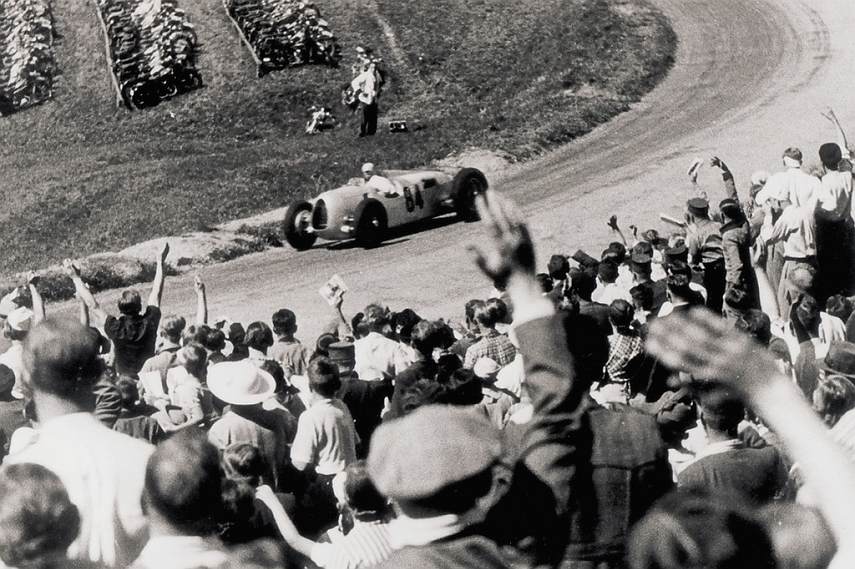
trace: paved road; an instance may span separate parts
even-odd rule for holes
[[[693,157],[718,154],[730,164],[743,188],[753,169],[777,170],[782,150],[798,144],[813,161],[818,146],[835,135],[818,113],[830,104],[855,133],[855,90],[851,89],[848,74],[855,66],[855,45],[846,26],[855,21],[855,2],[838,0],[653,0],[671,19],[680,40],[676,64],[668,78],[631,111],[581,139],[538,160],[515,168],[493,186],[514,198],[530,216],[542,264],[552,252],[572,252],[581,247],[596,255],[611,240],[604,222],[611,213],[642,228],[659,227],[658,213],[680,214],[680,205],[690,195],[684,172]],[[345,246],[323,247],[299,254],[286,248],[254,255],[201,271],[208,285],[212,316],[223,314],[245,322],[268,318],[275,309],[285,306],[296,308],[304,341],[311,341],[330,314],[316,291],[331,274],[340,273],[352,289],[344,309],[354,312],[371,301],[381,300],[396,309],[411,306],[426,317],[459,317],[465,300],[483,295],[490,289],[473,267],[464,248],[481,237],[478,224],[439,223],[419,232],[397,237],[381,248],[365,251]],[[189,315],[193,312],[192,275],[169,280],[163,309]],[[701,179],[715,197],[720,179],[707,169]],[[116,293],[105,293],[102,298],[113,305]]]

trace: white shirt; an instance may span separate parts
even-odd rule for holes
[[[7,457],[6,463],[37,463],[53,471],[62,481],[72,502],[78,507],[81,517],[80,535],[68,551],[71,559],[86,559],[112,567],[126,567],[139,553],[147,538],[147,523],[140,506],[147,461],[154,449],[151,445],[111,430],[104,426],[89,413],[76,413],[55,418],[42,424],[33,443],[13,456]]]
[[[193,536],[162,536],[152,538],[146,545],[133,565],[133,569],[206,569],[224,567],[228,565],[230,560],[229,556],[223,547],[215,541]]]
[[[632,298],[628,291],[616,283],[611,283],[607,284],[598,280],[598,286],[592,294],[591,299],[596,302],[606,305],[610,305],[615,300],[622,299],[632,304]]]
[[[13,341],[11,345],[7,351],[0,355],[0,365],[5,365],[12,371],[15,377],[15,382],[11,394],[17,399],[22,399],[24,396],[21,389],[21,382],[23,370],[23,362],[22,358],[23,350],[23,344],[19,341]]]
[[[321,399],[316,401],[299,416],[297,430],[291,449],[291,461],[314,465],[316,473],[324,475],[335,475],[342,471],[351,463],[356,461],[356,450],[357,438],[353,418],[344,403],[336,399]]]
[[[522,386],[525,376],[523,358],[522,354],[518,351],[513,361],[504,367],[498,372],[495,385],[497,387],[513,393],[517,398],[521,398],[522,394]]]
[[[792,204],[800,207],[807,205],[812,208],[813,201],[821,191],[822,185],[819,179],[808,174],[798,167],[790,167],[786,171],[776,173],[769,177],[764,187],[757,195],[755,199],[760,206],[770,197],[781,200],[788,199]]]
[[[830,213],[830,217],[836,220],[842,220],[852,216],[851,204],[853,185],[853,177],[851,172],[828,171],[822,178],[820,191],[817,195],[817,207]]]
[[[354,78],[351,84],[351,88],[357,92],[358,99],[363,103],[369,105],[374,103],[378,94],[377,90],[378,82],[377,72],[371,69],[367,69]]]
[[[398,343],[376,332],[371,332],[365,337],[354,341],[355,357],[355,370],[359,378],[367,381],[380,380],[386,377],[393,377],[396,373],[395,364],[398,351]]]

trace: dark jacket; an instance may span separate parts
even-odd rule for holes
[[[393,388],[391,378],[377,381],[367,381],[356,379],[347,379],[343,381],[342,387],[338,394],[339,398],[345,403],[353,418],[356,431],[361,441],[358,449],[360,456],[366,456],[368,451],[370,438],[374,431],[381,422],[381,414],[383,410],[385,398],[392,397]]]
[[[770,502],[784,489],[789,474],[779,451],[773,445],[761,448],[744,447],[706,456],[695,461],[679,474],[678,481],[681,488],[700,488],[716,494],[727,494],[740,496],[757,504],[764,504]]]
[[[567,517],[580,459],[580,450],[590,446],[590,436],[585,419],[586,407],[583,403],[587,385],[574,379],[573,361],[568,351],[562,317],[555,316],[522,324],[516,331],[524,358],[527,384],[534,408],[521,456],[511,467],[513,474],[507,491],[490,510],[482,524],[458,535],[420,547],[407,547],[397,550],[379,568],[398,569],[472,567],[487,568],[556,563],[560,561],[567,535]]]
[[[728,289],[739,288],[748,294],[751,300],[751,307],[759,307],[759,297],[758,286],[751,258],[751,241],[749,225],[744,221],[731,221],[722,226],[721,230],[722,238],[722,245],[725,262],[726,278],[726,285]]]
[[[570,540],[565,558],[569,560],[588,560],[619,564],[624,555],[624,547],[631,526],[642,517],[653,503],[673,488],[672,472],[667,455],[667,448],[662,440],[655,418],[625,407],[615,410],[606,409],[591,401],[589,415],[592,444],[589,457],[581,457],[570,527]]]

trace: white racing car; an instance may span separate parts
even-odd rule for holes
[[[354,239],[362,247],[373,247],[380,244],[390,229],[453,212],[466,222],[479,219],[474,198],[487,189],[488,183],[483,173],[473,167],[449,171],[441,170],[387,171],[385,189],[373,187],[361,179],[323,193],[313,200],[296,202],[287,209],[283,225],[284,236],[289,244],[297,250],[310,249],[319,237],[328,240]]]

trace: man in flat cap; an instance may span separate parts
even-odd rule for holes
[[[706,199],[698,197],[688,200],[685,217],[687,225],[687,242],[690,264],[703,266],[703,285],[707,291],[707,308],[717,314],[721,314],[725,289],[726,272],[722,244],[721,225],[709,218],[709,203]]]
[[[481,217],[489,225],[492,238],[478,255],[478,264],[491,279],[505,278],[515,307],[516,334],[525,357],[526,381],[535,411],[527,429],[526,445],[516,462],[504,465],[502,437],[486,418],[470,410],[441,406],[426,406],[403,418],[383,424],[374,434],[368,460],[369,472],[380,492],[392,499],[399,515],[390,528],[396,551],[380,567],[509,567],[513,565],[556,564],[562,557],[568,531],[568,512],[583,454],[592,442],[584,417],[584,382],[577,381],[573,359],[567,349],[567,337],[562,319],[556,316],[553,303],[543,297],[535,276],[534,250],[527,230],[499,197],[490,192],[478,200]]]

